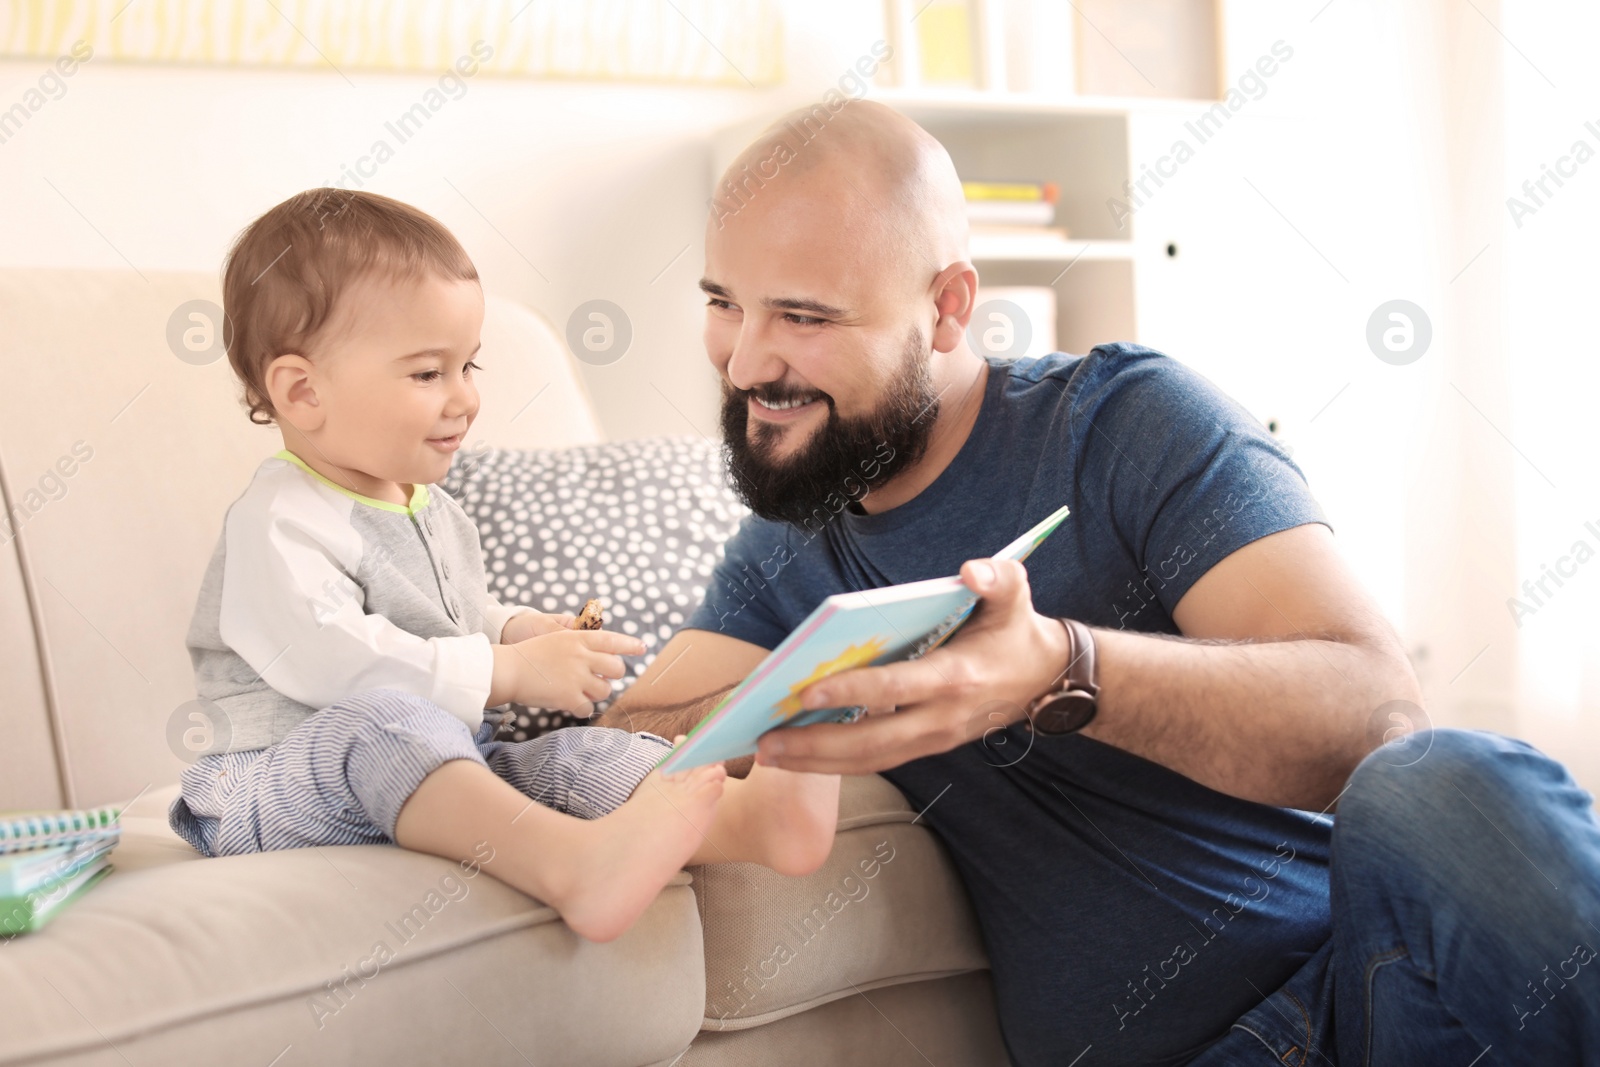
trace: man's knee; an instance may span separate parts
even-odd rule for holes
[[[1439,967],[1450,955],[1431,940],[1439,932],[1468,930],[1506,945],[1533,946],[1546,957],[1568,946],[1582,897],[1573,887],[1596,884],[1597,841],[1590,799],[1561,765],[1526,743],[1491,733],[1442,729],[1418,733],[1410,748],[1385,746],[1370,754],[1358,767],[1340,803],[1333,838],[1333,906],[1355,916],[1374,914],[1373,907],[1400,920],[1400,938]]]
[[[1384,745],[1373,751],[1357,767],[1339,804],[1338,820],[1342,827],[1378,833],[1411,827],[1422,832],[1438,832],[1441,823],[1474,814],[1474,804],[1484,816],[1515,802],[1529,773],[1540,773],[1536,764],[1551,762],[1527,744],[1491,733],[1453,729],[1432,729],[1415,732],[1401,741]]]
[[[1460,858],[1481,850],[1494,851],[1505,834],[1515,840],[1540,837],[1558,796],[1576,788],[1562,766],[1526,743],[1492,733],[1451,729],[1432,729],[1412,734],[1404,743],[1385,745],[1369,754],[1356,769],[1339,803],[1335,836],[1336,861],[1347,865],[1400,863],[1413,868],[1454,855]]]

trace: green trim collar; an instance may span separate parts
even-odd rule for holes
[[[276,453],[274,457],[290,461],[324,484],[338,492],[360,503],[373,507],[402,514],[413,515],[428,505],[430,499],[427,485],[420,483],[414,484],[409,506],[405,506],[364,496],[334,482],[312,468],[299,457],[285,448]]]

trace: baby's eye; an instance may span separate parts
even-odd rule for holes
[[[468,361],[463,368],[463,377],[469,376],[471,371],[482,371],[482,367],[474,361]]]
[[[415,380],[424,383],[430,383],[438,379],[440,375],[440,371],[436,369],[432,369],[412,375]]]

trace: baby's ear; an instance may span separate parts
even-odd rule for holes
[[[268,363],[263,375],[263,384],[275,415],[303,432],[318,430],[325,419],[326,411],[321,407],[313,382],[313,364],[300,354],[288,353],[276,357]]]

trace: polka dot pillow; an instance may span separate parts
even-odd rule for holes
[[[491,593],[504,604],[520,603],[548,613],[576,613],[590,596],[602,599],[606,627],[641,638],[647,649],[642,657],[625,657],[628,675],[613,683],[612,697],[597,703],[597,715],[639,675],[703,599],[706,584],[726,542],[747,512],[727,486],[718,442],[693,436],[631,440],[562,450],[492,451],[460,455],[441,485],[477,524]],[[581,722],[566,713],[512,705],[513,715],[497,736],[519,741]]]

